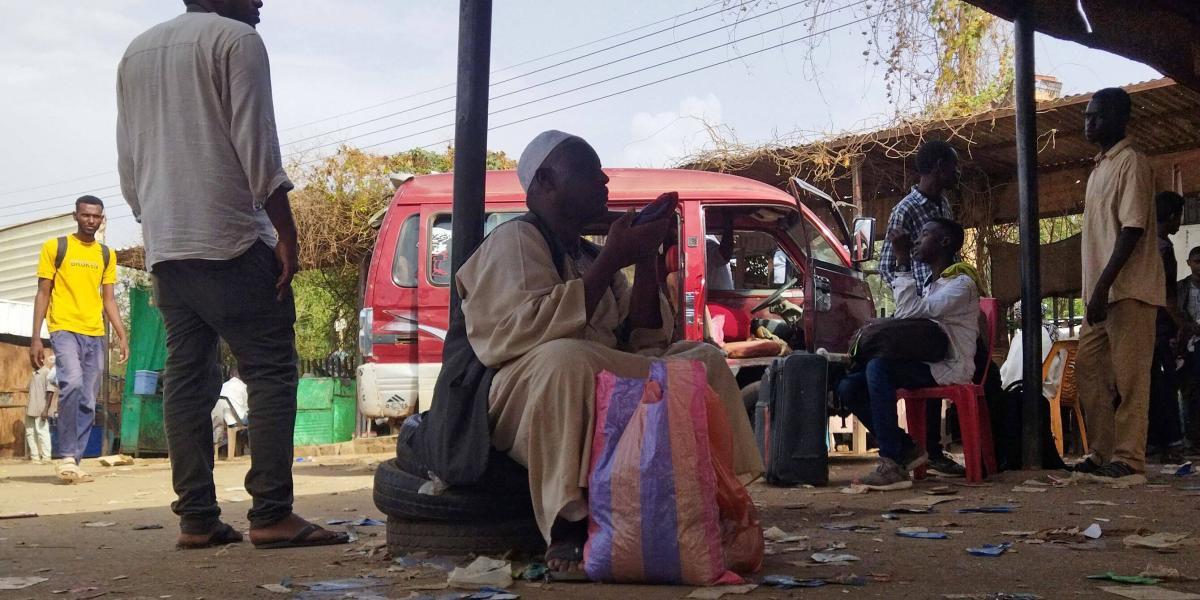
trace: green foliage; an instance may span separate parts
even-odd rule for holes
[[[929,18],[937,43],[937,70],[934,82],[934,102],[930,112],[939,117],[955,117],[973,114],[1011,103],[1014,78],[1011,42],[997,30],[997,17],[961,0],[933,0]]]
[[[360,304],[359,275],[366,270],[378,232],[371,226],[372,218],[387,206],[395,191],[388,176],[395,174],[419,175],[451,171],[454,159],[453,148],[442,153],[417,149],[390,155],[378,155],[343,146],[337,153],[303,169],[296,178],[302,185],[291,196],[299,234],[302,272],[294,282],[297,307],[297,347],[302,358],[323,358],[335,350],[354,351]],[[488,152],[487,169],[512,169],[516,164],[502,152]]]

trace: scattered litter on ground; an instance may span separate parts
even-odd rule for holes
[[[263,584],[258,587],[274,593],[291,593],[292,589],[282,585],[273,583],[271,584]]]
[[[550,571],[549,567],[543,563],[539,562],[528,564],[517,577],[526,581],[541,581],[545,579]]]
[[[40,516],[35,512],[16,512],[14,513],[6,513],[0,514],[0,520],[31,518]]]
[[[134,464],[134,459],[129,456],[121,454],[113,455],[101,457],[98,459],[101,465],[107,467],[129,466]]]
[[[1165,565],[1149,564],[1138,574],[1142,576],[1156,578],[1167,581],[1196,581],[1196,577],[1186,575],[1182,573],[1177,569]]]
[[[1047,487],[1030,486],[1024,485],[1019,485],[1012,488],[1011,492],[1028,493],[1039,493],[1047,491]]]
[[[768,575],[763,578],[761,585],[785,589],[822,587],[827,583],[822,579],[799,579],[795,577],[786,575]]]
[[[486,587],[470,594],[462,597],[466,600],[519,600],[520,596],[505,589],[494,587]]]
[[[865,494],[871,491],[869,487],[859,484],[852,484],[848,486],[840,489],[840,493],[852,495]]]
[[[1007,541],[999,544],[985,544],[979,547],[968,548],[967,552],[973,556],[990,557],[997,557],[1005,553],[1013,545]]]
[[[1007,531],[1001,531],[1000,535],[1011,537],[1030,537],[1035,535],[1039,533],[1038,531],[1016,530],[1009,530]]]
[[[941,532],[931,532],[922,528],[901,528],[896,533],[897,536],[908,538],[921,539],[948,539],[948,534]],[[910,531],[905,531],[907,529]]]
[[[773,526],[763,532],[763,537],[768,541],[778,543],[788,543],[807,540],[807,536],[793,534],[786,532],[779,528]]]
[[[1200,600],[1200,594],[1181,592],[1160,587],[1138,587],[1116,586],[1101,586],[1099,590],[1134,600]]]
[[[717,600],[723,596],[728,595],[741,595],[749,593],[759,586],[756,584],[745,584],[741,585],[728,585],[694,589],[687,597],[688,598],[703,600]]]
[[[832,518],[847,518],[852,516],[855,514],[851,511],[847,511],[843,512],[833,513],[829,516]]]
[[[1156,578],[1139,575],[1119,575],[1111,571],[1109,571],[1103,574],[1086,576],[1090,580],[1104,580],[1133,585],[1155,585],[1161,581]]]
[[[405,569],[432,568],[440,570],[448,573],[454,570],[456,567],[455,561],[449,558],[436,556],[431,557],[422,552],[393,558],[393,563],[398,566]]]
[[[909,498],[895,502],[890,510],[898,511],[897,507],[917,507],[929,509],[936,505],[943,503],[957,501],[959,498],[947,497],[944,495],[932,495],[920,496]]]
[[[96,528],[100,528],[109,527],[116,525],[116,522],[98,521],[85,521],[83,524],[84,527]]]
[[[943,594],[942,598],[948,600],[1043,600],[1042,597],[1031,593],[1014,593],[994,592],[992,593],[962,594]]]
[[[338,592],[356,590],[387,585],[392,583],[389,579],[368,576],[362,577],[328,580],[313,582],[307,582],[299,584],[313,592]]]
[[[837,523],[822,524],[820,528],[833,531],[842,531],[860,533],[880,531],[879,527],[857,524],[847,523],[845,524]]]
[[[1016,507],[1012,505],[998,505],[994,506],[983,506],[958,509],[956,512],[960,514],[980,513],[983,514],[994,514],[1009,513],[1013,512]]]
[[[371,518],[363,517],[357,520],[341,519],[330,519],[326,521],[326,525],[342,525],[365,526],[383,526],[387,523]]]
[[[961,487],[976,488],[988,488],[993,487],[993,483],[983,482],[954,481],[950,484]]]
[[[469,589],[492,587],[506,588],[512,584],[511,569],[510,563],[506,561],[493,559],[485,556],[479,556],[467,567],[455,568],[449,575],[448,582],[450,586]]]
[[[880,516],[885,520],[897,520],[900,518],[897,514],[891,513],[885,513]]]
[[[1102,535],[1102,530],[1099,524],[1093,523],[1086,528],[1080,533],[1085,537],[1091,539],[1099,539]]]
[[[858,587],[866,586],[868,582],[867,578],[852,574],[847,574],[824,579],[827,584],[844,585]]]
[[[43,577],[0,577],[0,590],[17,590],[24,589],[43,582],[48,581],[48,579]]]
[[[818,553],[814,553],[811,557],[814,562],[825,564],[847,563],[861,560],[860,558],[851,554],[840,554],[825,552],[820,552]]]
[[[1188,461],[1181,464],[1174,465],[1168,464],[1162,465],[1160,474],[1165,475],[1173,475],[1179,477],[1189,476],[1195,473],[1194,467],[1192,462]]]
[[[927,489],[922,492],[927,495],[939,496],[940,495],[954,495],[958,493],[956,490],[948,486],[936,486]]]
[[[1123,540],[1124,545],[1131,547],[1148,548],[1158,550],[1176,548],[1188,537],[1189,533],[1179,533],[1163,532],[1155,533],[1145,529],[1141,529],[1136,533],[1125,537]]]

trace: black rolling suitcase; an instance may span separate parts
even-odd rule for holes
[[[825,357],[803,352],[797,352],[790,355],[775,359],[767,369],[760,386],[755,418],[755,431],[759,449],[763,456],[766,471],[765,478],[768,483],[787,486],[803,484],[822,486],[828,484],[828,456],[826,438],[828,420],[826,400],[827,395],[828,363]]]

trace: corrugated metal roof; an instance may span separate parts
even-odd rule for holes
[[[892,128],[834,138],[809,145],[780,150],[775,153],[797,158],[810,156],[813,148],[822,147],[835,151],[855,151],[860,153],[864,203],[890,207],[911,185],[912,158],[908,155],[927,139],[946,139],[964,155],[963,168],[964,183],[971,182],[983,189],[1014,180],[1016,175],[1015,112],[1009,108],[988,111],[968,117],[939,121],[914,121]],[[1200,147],[1200,93],[1166,78],[1124,86],[1132,99],[1132,117],[1127,131],[1139,148],[1151,156]],[[1038,167],[1041,175],[1065,169],[1089,165],[1099,150],[1083,136],[1084,111],[1091,96],[1089,92],[1038,103],[1037,125],[1039,140]],[[790,174],[767,152],[726,171],[782,187],[791,174],[810,178],[812,166],[799,163]],[[848,197],[851,172],[848,164],[840,164],[834,169],[833,180],[816,181],[826,187],[836,187],[839,196]],[[688,168],[709,169],[702,159]]]
[[[42,244],[48,239],[73,233],[78,227],[69,213],[1,229],[0,230],[0,299],[27,303],[31,303],[36,295],[37,285],[36,270]],[[19,335],[28,335],[29,323],[25,323]],[[30,322],[33,315],[30,311]]]
[[[34,308],[32,303],[16,302],[5,300],[0,300],[0,334],[4,334],[21,337],[28,337],[30,333]],[[45,323],[42,324],[41,337],[45,339],[49,338]]]

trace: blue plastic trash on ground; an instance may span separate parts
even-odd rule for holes
[[[1013,512],[1016,507],[1011,505],[999,505],[995,506],[984,506],[964,508],[958,509],[956,512],[960,514],[977,513],[989,514],[1008,513]]]
[[[997,544],[986,544],[980,547],[968,548],[967,552],[974,556],[989,557],[997,557],[1001,555],[1011,548],[1012,544],[1008,542]]]

